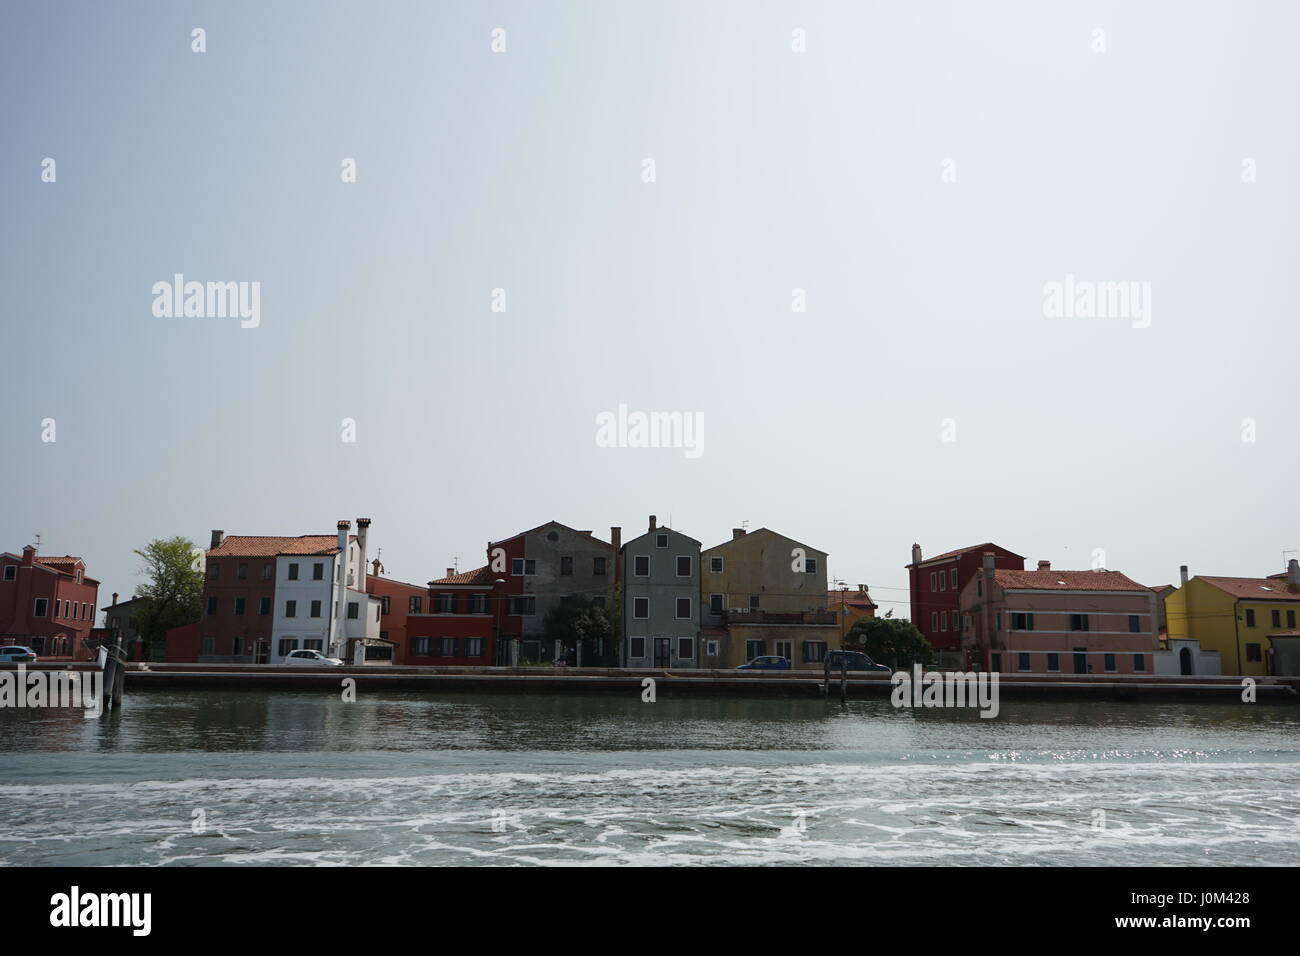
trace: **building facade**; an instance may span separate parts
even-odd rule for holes
[[[98,581],[86,575],[86,566],[82,558],[70,555],[42,557],[34,545],[27,545],[20,554],[0,553],[0,641],[29,647],[40,657],[64,657],[87,661],[93,656],[83,647],[95,625]]]
[[[996,569],[996,554],[984,554],[984,566],[961,588],[962,644],[968,669],[1000,672],[1098,674],[1153,674],[1153,654],[1159,649],[1157,599],[1153,591],[1119,572],[1102,569],[1085,571],[1053,571],[1048,561],[1040,561],[1036,571]]]
[[[428,587],[400,581],[382,575],[383,567],[379,559],[371,560],[371,569],[367,579],[367,592],[381,600],[381,611],[379,637],[381,641],[391,642],[393,663],[405,664],[408,645],[407,622],[410,614],[423,613],[428,599]]]
[[[984,554],[993,553],[995,569],[1024,570],[1024,557],[992,543],[987,543],[958,549],[924,559],[920,544],[912,545],[912,561],[906,567],[908,571],[912,622],[940,655],[942,660],[959,659],[962,637],[960,623],[960,605],[962,589],[982,567]]]
[[[733,668],[760,656],[779,655],[787,658],[795,669],[821,669],[828,651],[840,648],[839,616],[827,609],[826,553],[763,527],[752,532],[733,528],[732,539],[701,552],[700,571],[702,664],[706,667]]]
[[[647,532],[622,546],[620,556],[623,591],[622,607],[623,661],[628,667],[700,667],[700,541],[667,527],[657,525],[656,517],[651,515]]]
[[[406,649],[401,662],[412,665],[506,666],[510,660],[499,658],[497,635],[504,622],[504,613],[509,596],[505,588],[506,579],[485,566],[468,572],[456,572],[454,568],[447,568],[447,576],[430,582],[422,600],[409,595],[406,622]]]
[[[1181,587],[1164,598],[1169,641],[1196,640],[1202,649],[1219,653],[1222,667],[1226,673],[1244,676],[1263,676],[1286,673],[1292,669],[1294,638],[1300,635],[1300,564],[1292,558],[1287,571],[1264,577],[1197,576],[1188,579],[1184,567]]]

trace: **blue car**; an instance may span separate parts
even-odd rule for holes
[[[37,661],[37,656],[30,648],[23,646],[10,645],[8,646],[0,646],[0,662],[9,663],[15,663],[17,662],[28,663]]]
[[[778,656],[760,656],[755,658],[748,663],[738,666],[737,669],[778,670],[791,670],[791,664],[788,659]]]

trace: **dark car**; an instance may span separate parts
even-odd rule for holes
[[[740,665],[736,669],[791,670],[791,664],[789,660],[780,656],[760,656],[755,658],[746,664]]]
[[[827,656],[825,666],[827,670],[837,672],[843,670],[850,672],[860,671],[890,673],[890,668],[884,665],[876,663],[864,653],[852,651],[831,651]]]

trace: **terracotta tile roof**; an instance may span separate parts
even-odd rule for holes
[[[1272,601],[1300,601],[1300,592],[1291,590],[1284,581],[1274,578],[1258,578],[1203,576],[1198,575],[1197,578],[1237,598]]]
[[[1023,560],[1024,556],[1016,554],[991,542],[966,547],[928,557],[923,555],[920,564],[927,564],[934,561],[957,557],[975,551],[995,550],[995,554],[999,550],[1004,551],[1009,555]],[[914,563],[910,563],[904,567],[913,567]]]
[[[1005,589],[1021,589],[1075,591],[1147,591],[1151,589],[1133,581],[1121,572],[1102,569],[1079,571],[1035,570],[1029,571],[996,569],[994,573],[996,582]]]
[[[430,581],[429,585],[474,585],[485,584],[490,585],[501,575],[491,572],[490,566],[484,566],[477,569]]]
[[[877,606],[868,593],[853,589],[842,593],[847,599],[846,603],[851,607],[876,608]],[[827,590],[827,609],[840,607],[842,592],[837,590]]]
[[[56,569],[69,568],[80,562],[84,565],[83,559],[76,556],[38,556],[34,559],[36,562]]]
[[[206,554],[211,557],[272,557],[280,555],[299,555],[306,556],[338,554],[337,535],[265,536],[241,535],[226,536],[218,548],[209,550]],[[350,536],[349,540],[355,540],[355,536]]]
[[[1151,590],[1155,591],[1157,594],[1164,595],[1177,589],[1172,584],[1167,584],[1163,585],[1152,586]]]

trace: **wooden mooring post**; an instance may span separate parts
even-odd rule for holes
[[[100,648],[104,653],[102,669],[103,679],[103,705],[101,711],[101,718],[111,710],[120,706],[124,692],[125,667],[123,657],[121,633],[119,629],[114,629],[112,643],[106,646],[101,644]]]

